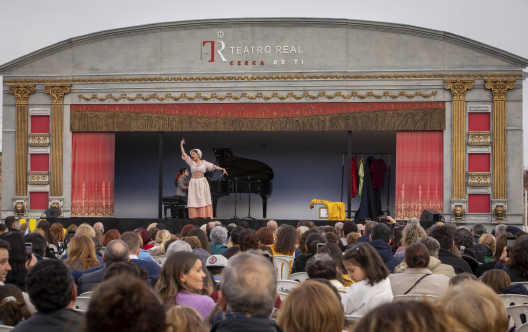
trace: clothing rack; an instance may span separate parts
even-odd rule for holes
[[[345,159],[345,155],[362,155],[362,159],[364,155],[373,156],[378,155],[378,159],[380,155],[389,155],[388,166],[388,175],[389,173],[387,188],[388,188],[387,197],[387,210],[381,212],[386,212],[390,217],[390,211],[389,207],[390,201],[390,194],[391,172],[391,156],[395,153],[373,152],[348,152],[346,153],[341,153],[343,158],[342,171],[342,177],[341,198],[341,202],[343,202],[343,196],[344,190],[343,192],[344,181]],[[348,207],[349,214],[350,216],[351,208],[351,198],[349,194],[348,201],[349,202]],[[351,186],[351,181],[348,181],[348,185]],[[351,177],[351,173],[346,176]],[[351,163],[351,159],[349,162]],[[354,211],[355,213],[358,211]]]

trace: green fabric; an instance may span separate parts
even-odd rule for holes
[[[227,246],[220,244],[212,244],[214,245],[210,245],[210,251],[213,255],[217,255],[221,254],[227,250],[228,248]]]
[[[484,256],[484,259],[486,263],[490,262],[491,261],[493,256]]]
[[[359,178],[359,182],[358,191],[359,195],[362,196],[362,192],[364,176],[364,161],[365,160],[361,159],[359,165],[358,174]]]

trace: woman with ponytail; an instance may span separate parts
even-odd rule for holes
[[[0,325],[15,326],[21,321],[29,319],[32,316],[27,306],[22,293],[19,288],[13,285],[5,285],[0,287]]]
[[[430,258],[428,250],[422,243],[416,243],[407,247],[405,251],[405,262],[407,269],[404,273],[392,274],[389,277],[392,290],[394,296],[399,295],[424,295],[443,296],[449,285],[449,277],[439,274],[434,274],[427,268],[429,263]]]
[[[189,181],[187,177],[189,174],[188,170],[185,168],[180,168],[180,169],[176,177],[175,184],[177,187],[177,189],[174,195],[177,196],[187,196],[188,187],[189,185]]]

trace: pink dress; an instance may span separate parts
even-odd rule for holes
[[[191,180],[189,181],[187,205],[189,213],[189,218],[213,218],[212,203],[210,189],[208,182],[204,176],[206,171],[215,171],[215,165],[202,159],[197,165],[189,156],[182,156],[182,159],[189,165],[192,176]]]

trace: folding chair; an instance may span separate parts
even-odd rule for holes
[[[91,298],[93,292],[91,291],[87,292],[86,292],[78,296],[79,297],[86,297]]]
[[[525,320],[526,321],[528,317],[528,305],[517,305],[515,306],[510,306],[506,307],[507,313],[510,319],[510,324],[509,328],[511,328],[513,324],[511,322],[512,319],[516,327],[520,327],[523,325],[521,316],[524,316]]]
[[[299,272],[297,273],[293,273],[288,277],[288,281],[289,280],[295,281],[302,282],[309,278],[306,272]]]
[[[4,332],[12,330],[15,327],[4,325],[0,325],[0,332]]]
[[[393,297],[393,302],[410,301],[425,301],[426,299],[432,302],[436,301],[438,298],[437,296],[427,295],[423,295],[417,294],[419,295],[398,295]]]
[[[528,296],[524,295],[508,294],[500,294],[499,297],[503,300],[506,307],[512,306],[523,305],[528,305]]]
[[[284,301],[287,295],[288,295],[287,293],[279,292],[279,296],[281,301]]]
[[[289,293],[290,290],[298,286],[301,283],[295,282],[297,281],[283,280],[278,280],[277,285],[277,290],[278,292]]]
[[[294,261],[293,260],[293,257],[287,256],[280,256],[276,255],[278,256],[274,256],[273,260],[277,271],[277,276],[278,280],[286,280],[290,274],[291,268],[290,262]]]
[[[77,297],[77,298],[74,305],[74,309],[80,311],[86,312],[88,309],[89,303],[91,299],[90,297]]]

